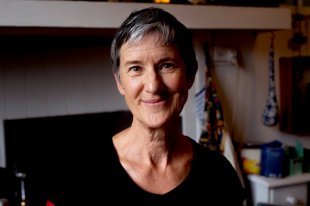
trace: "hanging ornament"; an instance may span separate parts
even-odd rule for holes
[[[269,64],[268,79],[268,94],[266,103],[265,108],[263,112],[262,119],[263,124],[267,126],[273,126],[277,124],[278,122],[278,108],[276,94],[275,84],[274,65],[274,33],[272,33],[269,51]]]
[[[217,92],[215,83],[212,78],[211,71],[212,66],[211,59],[209,55],[209,47],[205,43],[204,48],[206,59],[206,76],[205,105],[204,109],[205,115],[205,122],[203,126],[203,130],[199,140],[200,143],[205,146],[212,150],[217,151],[221,151],[221,145],[223,137],[224,131],[224,120],[222,106]]]

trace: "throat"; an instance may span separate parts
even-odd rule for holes
[[[145,168],[144,170],[140,171],[138,175],[130,175],[130,176],[135,183],[142,189],[148,192],[156,194],[165,194],[173,190],[183,183],[182,182],[186,180],[186,178],[189,174],[190,170],[190,164],[186,164],[185,166],[172,166],[168,165],[164,171],[163,170],[159,170],[155,168]]]
[[[192,164],[192,159],[193,157],[191,149],[191,152],[187,152],[169,157],[169,159],[161,157],[158,159],[153,159],[150,163],[150,161],[137,160],[133,161],[128,160],[122,161],[122,165],[131,179],[142,189],[148,192],[156,194],[165,194],[179,186],[188,176],[191,170]]]

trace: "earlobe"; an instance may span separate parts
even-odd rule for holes
[[[113,73],[115,81],[117,85],[117,88],[120,94],[123,95],[125,94],[125,92],[122,85],[120,81],[119,75],[115,73]]]

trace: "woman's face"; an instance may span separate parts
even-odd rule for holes
[[[188,90],[191,86],[192,82],[187,81],[185,65],[176,47],[174,46],[162,46],[158,41],[158,36],[154,35],[146,35],[139,41],[132,43],[125,43],[120,50],[120,56],[119,79],[115,76],[119,92],[125,97],[125,100],[134,117],[134,121],[138,121],[145,126],[152,128],[157,128],[170,124],[172,120],[177,124],[177,119],[183,108],[188,96]]]

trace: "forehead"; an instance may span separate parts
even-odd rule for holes
[[[176,56],[179,55],[179,51],[177,50],[176,46],[172,44],[170,45],[166,45],[160,35],[146,35],[141,38],[137,39],[133,41],[128,41],[121,46],[120,51],[120,59],[127,59],[131,57],[131,56],[140,55],[151,55],[156,52],[157,54],[170,55]]]
[[[133,41],[129,41],[123,44],[120,49],[121,53],[128,52],[134,52],[134,51],[138,52],[140,51],[154,49],[158,48],[163,47],[163,44],[158,41],[157,39],[152,36],[146,36],[138,40]]]

